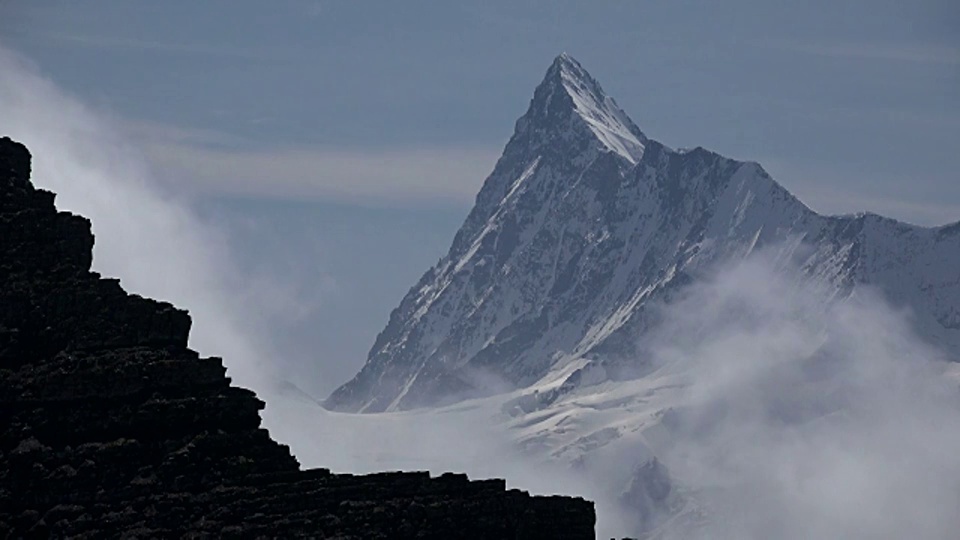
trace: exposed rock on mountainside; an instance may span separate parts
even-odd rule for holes
[[[145,538],[207,537],[466,538],[594,538],[594,505],[582,499],[534,496],[506,488],[503,480],[469,481],[461,474],[432,478],[426,473],[387,473],[364,476],[332,474],[327,469],[301,470],[287,447],[270,439],[257,414],[264,404],[250,391],[230,385],[220,358],[201,358],[186,346],[191,322],[187,313],[168,304],[125,293],[117,281],[90,272],[93,239],[87,219],[55,210],[53,193],[35,189],[29,181],[30,156],[24,147],[5,138],[0,143],[0,537]]]
[[[893,305],[912,310],[919,332],[934,343],[960,349],[960,224],[937,228],[916,227],[871,214],[824,217],[812,211],[771,178],[759,164],[732,160],[704,149],[673,150],[647,137],[573,58],[563,54],[553,62],[475,203],[447,254],[408,292],[375,342],[361,373],[332,394],[324,406],[333,410],[372,412],[441,405],[463,399],[556,382],[554,392],[536,397],[542,403],[571,388],[645,374],[642,336],[652,323],[649,307],[666,300],[720,262],[744,257],[760,249],[775,249],[779,259],[800,266],[806,277],[831,290],[834,298],[845,298],[864,285],[879,289]]]

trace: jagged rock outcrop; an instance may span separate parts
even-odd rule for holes
[[[702,148],[676,151],[646,136],[574,58],[561,54],[548,70],[448,252],[404,297],[373,345],[362,371],[328,397],[324,405],[331,410],[374,412],[444,405],[464,399],[492,395],[537,385],[556,387],[556,391],[537,397],[547,401],[572,388],[641,377],[648,368],[640,342],[651,324],[649,307],[667,301],[719,263],[743,258],[759,250],[776,251],[778,260],[788,260],[841,299],[863,286],[878,288],[891,303],[914,313],[918,332],[946,350],[960,350],[960,224],[934,228],[917,227],[872,214],[825,216],[815,213],[770,177],[759,164],[730,159]]]
[[[428,473],[387,473],[362,476],[334,474],[324,469],[302,471],[287,447],[272,440],[260,424],[259,410],[265,405],[251,391],[231,386],[220,358],[203,358],[186,347],[191,318],[172,305],[125,293],[118,281],[90,272],[93,239],[87,219],[55,210],[53,193],[33,188],[29,180],[30,156],[26,148],[8,139],[0,139],[0,537],[145,538],[211,537],[418,538],[592,538],[595,516],[592,503],[576,498],[535,496],[506,488],[502,480],[470,481],[463,475],[446,474],[432,479]]]

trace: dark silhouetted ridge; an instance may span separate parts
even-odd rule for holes
[[[263,404],[251,391],[231,386],[220,358],[202,358],[186,346],[191,321],[187,313],[168,304],[125,293],[117,280],[104,279],[90,271],[93,237],[87,219],[55,210],[53,193],[33,188],[30,182],[30,155],[22,145],[0,138],[0,520],[0,537],[15,538],[294,538],[384,539],[405,538],[594,538],[594,505],[580,498],[538,497],[506,488],[503,480],[469,481],[465,475],[447,474],[432,479],[428,473],[387,473],[359,476],[332,473],[325,469],[301,470],[287,447],[274,441],[259,423]]]

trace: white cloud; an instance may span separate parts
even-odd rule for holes
[[[599,537],[632,535],[661,540],[686,539],[949,538],[960,525],[960,398],[957,383],[958,368],[913,334],[908,314],[895,311],[871,291],[860,289],[848,303],[828,303],[822,291],[761,254],[747,261],[726,266],[679,294],[672,305],[649,307],[663,317],[642,342],[648,354],[639,360],[659,367],[647,377],[653,386],[633,386],[637,381],[608,381],[584,388],[556,406],[513,419],[503,414],[504,404],[523,392],[466,402],[442,409],[352,416],[319,410],[314,403],[274,401],[264,413],[305,464],[361,472],[384,469],[462,470],[476,476],[505,476],[511,486],[539,493],[579,494],[598,502]],[[666,505],[669,521],[641,521],[657,514],[621,497],[639,458],[651,452],[668,468],[675,500]],[[625,414],[632,417],[626,434],[589,454],[576,471],[561,466],[553,455],[567,430],[584,435],[622,422]],[[532,428],[543,436],[541,449],[516,452],[516,437]],[[640,392],[627,398],[625,388]]]
[[[669,307],[654,348],[656,357],[689,375],[684,406],[678,407],[671,440],[658,450],[679,484],[687,486],[706,512],[708,527],[693,535],[689,529],[669,532],[666,538],[920,538],[952,538],[960,525],[960,400],[954,366],[912,333],[907,314],[894,311],[879,296],[861,287],[852,300],[838,304],[825,303],[820,293],[759,257],[730,268],[687,291],[683,299]]]
[[[297,456],[310,465],[333,467],[338,470],[373,471],[385,468],[428,469],[439,472],[467,467],[477,476],[505,476],[555,492],[577,492],[577,483],[562,473],[533,468],[533,464],[516,456],[493,426],[475,425],[465,434],[457,417],[452,424],[441,414],[429,426],[398,419],[385,424],[372,417],[326,413],[313,403],[278,394],[276,364],[268,343],[282,335],[269,332],[271,319],[291,308],[285,303],[274,305],[282,276],[267,276],[266,284],[243,273],[215,225],[199,220],[182,201],[165,195],[138,156],[139,150],[100,117],[38,75],[14,55],[0,47],[0,132],[26,144],[33,154],[33,183],[56,192],[58,208],[77,212],[91,219],[96,237],[94,268],[107,275],[120,277],[126,290],[169,301],[191,311],[194,322],[189,345],[205,354],[221,355],[236,383],[254,389],[271,404],[264,416],[266,427],[288,438],[307,443],[296,448]],[[177,131],[165,135],[209,142],[217,136],[207,132]],[[408,163],[401,157],[384,156],[376,167]],[[359,157],[350,166],[364,166]],[[272,163],[266,157],[260,166]]]
[[[163,193],[134,148],[113,126],[47,81],[20,58],[0,46],[0,132],[27,145],[33,156],[33,182],[39,187],[56,191],[58,208],[78,213],[91,219],[95,236],[94,269],[109,276],[120,277],[126,290],[171,302],[190,311],[194,320],[189,345],[205,354],[224,355],[230,373],[238,382],[259,391],[269,388],[277,374],[270,362],[266,333],[273,316],[301,309],[303,303],[317,302],[311,291],[290,291],[280,276],[252,276],[244,273],[227,246],[226,237],[217,227],[196,217],[182,199]]]

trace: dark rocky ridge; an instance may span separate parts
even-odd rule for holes
[[[334,474],[325,469],[301,470],[288,447],[271,440],[257,413],[264,405],[251,391],[231,386],[220,358],[202,358],[186,346],[191,322],[187,313],[169,304],[127,294],[116,281],[91,272],[93,237],[87,219],[55,210],[53,193],[33,188],[30,182],[30,155],[24,146],[4,138],[0,145],[0,537],[149,538],[157,537],[516,538],[594,538],[594,505],[578,498],[532,496],[518,490],[506,490],[503,480],[470,481],[463,475],[448,474],[432,479],[428,473],[387,473],[362,476]]]

